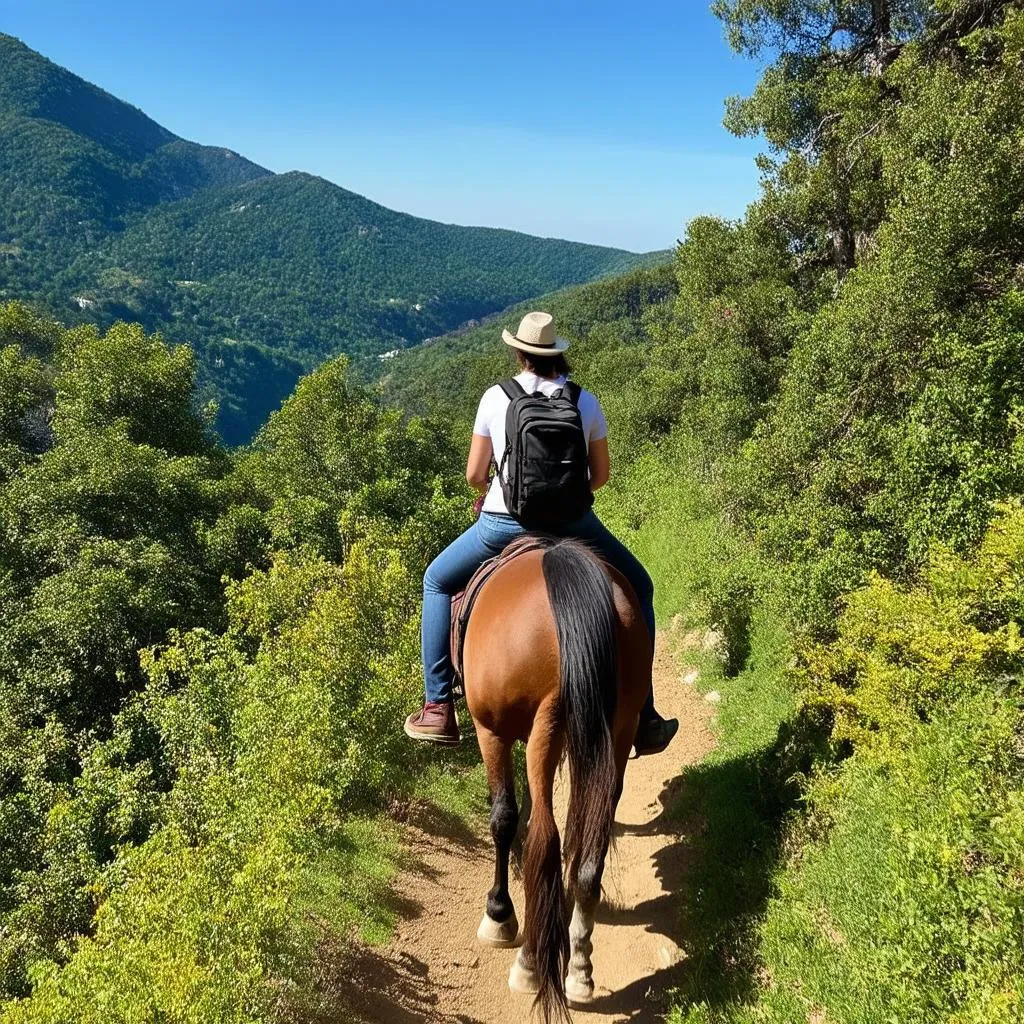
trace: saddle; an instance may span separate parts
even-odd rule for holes
[[[550,546],[550,538],[534,535],[525,535],[513,541],[496,556],[484,562],[473,575],[462,592],[452,598],[450,646],[455,676],[453,692],[456,696],[465,697],[463,672],[463,652],[465,631],[476,600],[482,588],[495,571],[522,554]]]

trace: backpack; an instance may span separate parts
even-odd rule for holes
[[[509,399],[505,425],[505,449],[497,473],[508,513],[527,528],[548,528],[568,524],[582,517],[593,505],[593,496],[590,486],[587,442],[578,405],[581,388],[571,381],[548,397],[539,392],[528,394],[517,380],[500,381],[500,387]]]

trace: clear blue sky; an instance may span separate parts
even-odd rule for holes
[[[144,111],[177,134],[203,143],[227,146],[275,171],[298,169],[315,173],[393,208],[444,221],[510,227],[534,233],[644,250],[671,246],[691,217],[704,212],[737,217],[757,192],[756,141],[735,139],[721,125],[724,97],[752,89],[759,68],[731,54],[705,0],[454,2],[293,0],[289,2],[102,0],[0,0],[0,29]]]

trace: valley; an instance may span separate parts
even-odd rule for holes
[[[392,211],[318,177],[298,172],[274,174],[231,151],[181,140],[139,111],[50,62],[11,36],[0,35],[0,172],[5,184],[0,200],[0,298],[32,300],[54,316],[106,327],[118,320],[136,321],[176,342],[190,343],[198,357],[203,396],[218,402],[217,430],[230,444],[248,441],[304,373],[338,354],[367,355],[404,347],[536,295],[664,258],[496,229],[442,224]]]

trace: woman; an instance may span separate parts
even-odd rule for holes
[[[501,466],[506,444],[505,423],[510,399],[497,384],[482,396],[476,417],[466,473],[469,484],[485,495],[479,520],[449,546],[429,566],[424,578],[422,645],[426,698],[423,708],[406,719],[405,732],[413,739],[449,745],[458,744],[460,737],[451,690],[454,673],[450,648],[451,600],[464,587],[483,562],[501,552],[511,541],[528,531],[508,513],[499,477],[488,480],[491,463]],[[503,330],[503,341],[515,350],[519,371],[516,379],[528,395],[539,392],[549,398],[565,386],[570,371],[564,353],[570,342],[556,336],[552,315],[535,311],[524,317],[515,335]],[[638,560],[615,538],[592,511],[555,532],[589,541],[609,563],[630,581],[641,604],[653,640],[655,630],[652,580]],[[610,465],[606,422],[597,397],[582,389],[577,403],[586,440],[591,491],[596,491],[609,480]],[[635,742],[637,755],[661,752],[679,729],[677,719],[665,720],[655,711],[652,694],[643,708]]]

